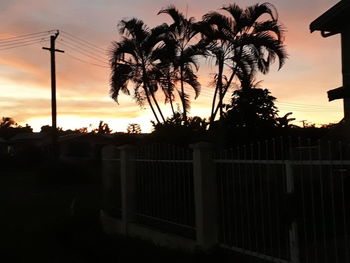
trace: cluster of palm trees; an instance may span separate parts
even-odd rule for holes
[[[204,15],[201,21],[196,22],[193,17],[188,18],[173,6],[160,10],[158,14],[168,14],[172,20],[171,24],[164,24],[151,28],[147,27],[144,22],[136,18],[120,21],[118,26],[121,39],[113,43],[110,58],[112,72],[111,77],[111,97],[117,101],[120,91],[128,95],[132,94],[139,105],[144,106],[147,102],[158,124],[166,121],[165,117],[157,99],[156,93],[160,91],[165,98],[165,103],[169,103],[174,116],[180,111],[182,118],[186,123],[190,106],[189,88],[193,89],[196,99],[200,94],[201,87],[197,74],[201,57],[208,59],[215,64],[216,71],[214,76],[213,83],[215,90],[212,101],[210,118],[211,122],[224,114],[224,99],[230,89],[238,85],[241,89],[248,89],[252,87],[252,83],[257,72],[267,73],[271,64],[278,58],[280,68],[282,67],[287,56],[283,42],[284,31],[278,21],[278,16],[275,7],[268,3],[254,5],[243,9],[235,4],[226,5],[217,12],[213,11]],[[174,105],[176,101],[180,101],[180,107],[176,110]]]

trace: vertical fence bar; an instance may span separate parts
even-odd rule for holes
[[[233,212],[232,219],[234,222],[234,234],[233,232],[234,238],[234,245],[238,247],[239,233],[239,227],[237,219],[237,215],[236,215],[233,213],[237,213],[238,209],[237,204],[237,199],[236,183],[235,164],[233,161],[234,159],[234,153],[235,155],[234,149],[230,149],[231,161],[231,176],[230,176],[232,180],[232,192],[230,196],[230,200],[232,200],[233,205],[232,214]]]
[[[273,246],[273,233],[272,218],[271,199],[270,183],[271,179],[271,174],[270,176],[271,170],[271,164],[269,163],[267,163],[267,167],[266,172],[267,170],[266,177],[266,188],[267,200],[268,214],[269,228],[270,234],[269,232],[270,251],[271,256],[274,249]],[[265,140],[265,159],[268,160],[269,158],[269,147],[268,142],[269,141]]]
[[[349,262],[348,239],[347,230],[348,229],[347,224],[347,213],[345,201],[344,176],[344,172],[346,172],[346,169],[343,168],[343,144],[340,142],[338,142],[338,146],[339,158],[341,162],[340,176],[341,178],[341,192],[343,216],[344,239],[345,251],[345,258],[346,262]]]
[[[228,170],[225,164],[221,164],[219,174],[221,175],[220,178],[220,192],[221,192],[220,196],[221,200],[220,202],[221,206],[222,230],[222,236],[225,244],[230,244],[230,237],[229,239],[231,233],[230,228],[230,212],[231,206],[229,205],[228,198],[228,189],[229,187],[227,182],[228,174]],[[222,158],[226,158],[225,154],[221,154],[220,159]]]
[[[304,171],[303,166],[300,166],[300,173],[299,175],[300,181],[301,195],[302,211],[303,228],[304,245],[305,262],[309,263],[309,253],[308,255],[309,249],[309,244],[308,242],[307,231],[306,208],[305,192],[304,181]],[[299,136],[298,141],[298,159],[300,162],[303,158],[303,150],[301,138]]]
[[[276,221],[277,229],[276,234],[276,238],[275,242],[277,243],[277,253],[278,257],[281,257],[281,247],[280,228],[280,217],[279,200],[279,196],[280,194],[278,190],[279,189],[278,184],[279,180],[279,176],[276,175],[276,167],[274,167],[273,172],[274,170],[273,177],[273,182],[272,187],[273,185],[273,191],[275,194],[275,198],[274,202],[275,208],[274,206],[275,212]],[[273,156],[273,160],[276,161],[277,150],[276,145],[276,141],[274,138],[272,141]]]
[[[332,217],[333,237],[334,243],[335,255],[334,262],[338,263],[339,262],[338,257],[338,250],[337,233],[335,213],[335,209],[334,182],[334,177],[333,172],[334,174],[332,162],[333,162],[333,157],[331,143],[332,142],[328,141],[328,152],[329,160],[331,161],[330,168],[329,178],[330,182],[331,197]]]
[[[257,212],[256,197],[257,199],[256,190],[256,181],[255,179],[256,175],[255,173],[256,169],[256,165],[254,164],[251,165],[251,169],[252,179],[251,184],[253,188],[252,190],[253,210],[254,227],[253,230],[255,242],[255,250],[258,251],[259,251],[258,232],[258,222],[257,224],[258,217]],[[250,160],[254,160],[254,145],[252,144],[250,144]]]
[[[309,170],[309,180],[310,188],[312,217],[313,242],[314,256],[314,261],[319,263],[318,258],[317,238],[316,227],[317,225],[315,207],[315,194],[314,187],[315,177],[313,172],[313,168],[312,159],[313,159],[312,152],[312,147],[311,140],[309,139],[307,140],[308,150]]]
[[[266,242],[265,227],[264,208],[264,202],[263,195],[264,197],[263,190],[263,175],[261,171],[262,170],[262,166],[260,162],[259,163],[259,167],[258,171],[259,175],[260,191],[260,207],[261,217],[262,235],[262,239],[263,253],[266,254]],[[258,160],[261,160],[261,144],[262,143],[258,142]]]
[[[341,193],[342,207],[341,205],[343,212],[343,227],[344,233],[343,231],[344,239],[344,246],[345,246],[344,250],[346,262],[349,262],[348,240],[347,229],[348,229],[347,222],[347,213],[345,199],[344,177],[344,173],[348,170],[344,169],[343,160],[343,146],[342,142],[338,141],[338,147],[339,159],[341,163],[340,171],[339,169],[340,175]]]
[[[292,263],[299,263],[299,250],[298,239],[297,222],[293,219],[290,225],[289,232],[289,243],[290,255],[290,259]],[[286,159],[285,164],[286,185],[287,194],[290,196],[289,198],[293,197],[294,191],[294,179],[292,165],[290,161]],[[293,217],[295,216],[293,213]]]
[[[248,194],[249,186],[248,182],[249,174],[248,165],[246,164],[242,167],[244,167],[244,182],[245,196],[243,197],[245,200],[245,206],[247,221],[246,223],[247,227],[247,247],[249,250],[253,250],[252,243],[251,235],[252,233],[251,227],[250,212],[251,208],[249,202],[249,192]],[[247,157],[247,148],[245,144],[243,147],[243,158],[244,160],[248,160]]]
[[[193,166],[194,184],[196,220],[196,227],[197,243],[203,248],[209,248],[217,244],[218,223],[217,220],[217,186],[214,162],[210,153],[212,145],[208,143],[202,142],[190,146],[193,150]]]
[[[323,170],[321,165],[319,165],[320,183],[319,188],[320,186],[320,194],[321,210],[322,228],[323,254],[324,260],[326,263],[328,254],[327,251],[327,246],[326,227],[326,219],[325,206],[324,193],[323,174]],[[321,142],[319,139],[317,143],[318,153],[318,159],[321,160],[322,160],[321,146]]]
[[[240,229],[241,245],[240,245],[244,250],[246,249],[245,240],[245,231],[244,219],[245,217],[243,211],[243,206],[242,187],[242,178],[241,180],[242,175],[241,168],[242,164],[238,162],[237,167],[237,175],[238,183],[237,181],[238,190],[238,192],[237,190],[239,196],[238,199],[239,200],[238,205],[239,210],[236,211],[239,212],[240,216],[240,222],[239,220],[240,225]],[[240,160],[242,159],[241,154],[241,147],[238,146],[237,149],[237,159]]]

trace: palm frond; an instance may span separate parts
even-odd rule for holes
[[[231,4],[226,6],[225,6],[221,9],[228,12],[232,18],[234,22],[234,27],[231,27],[232,31],[235,32],[239,32],[245,27],[247,23],[246,18],[244,12],[245,11],[236,4]]]
[[[161,14],[168,14],[176,24],[178,24],[182,23],[182,21],[186,19],[182,13],[173,5],[170,5],[166,8],[161,9],[158,13],[158,15]]]
[[[132,57],[133,59],[137,60],[138,55],[137,53],[137,49],[134,42],[130,39],[124,38],[119,42],[114,42],[112,43],[113,47],[112,47],[110,63],[112,63],[115,61],[125,60],[125,59],[128,55]]]
[[[266,32],[272,32],[278,37],[276,38],[280,41],[282,41],[284,40],[284,36],[285,30],[282,25],[278,24],[277,21],[273,20],[268,20],[266,21],[255,23],[253,31],[253,35],[254,34]]]
[[[114,64],[112,67],[112,72],[110,82],[111,85],[110,92],[111,97],[118,103],[118,98],[120,90],[121,91],[127,95],[131,95],[128,89],[128,84],[129,80],[133,78],[133,70],[131,66],[124,64]]]
[[[278,14],[276,9],[274,5],[270,3],[266,2],[262,4],[256,4],[246,8],[245,13],[245,15],[250,24],[253,25],[262,15],[266,14],[270,15],[271,19],[275,21],[279,20],[278,19]]]
[[[132,18],[128,20],[121,20],[118,25],[119,30],[120,34],[124,34],[127,36],[131,36],[137,40],[141,40],[146,38],[149,33],[149,30],[142,20],[136,18]]]
[[[201,85],[198,80],[197,76],[194,74],[193,70],[189,67],[185,67],[184,73],[183,75],[184,79],[183,79],[185,83],[186,83],[192,87],[195,92],[195,99],[199,96],[201,89]]]
[[[189,95],[178,90],[178,93],[181,99],[181,101],[183,105],[183,107],[187,113],[190,111],[191,107],[190,101],[190,97]]]
[[[230,31],[235,25],[235,21],[228,17],[221,14],[217,12],[212,12],[205,14],[202,18],[204,22],[208,23],[209,26],[210,24],[211,30],[212,38],[216,38],[222,34],[220,34],[223,30]]]

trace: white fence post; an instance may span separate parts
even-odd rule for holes
[[[104,202],[106,201],[105,199],[106,195],[109,195],[114,188],[113,183],[114,182],[113,177],[114,176],[119,173],[118,169],[119,165],[118,166],[119,158],[119,151],[117,147],[113,145],[104,146],[101,152],[102,168],[102,184],[103,188]]]
[[[121,178],[122,212],[122,223],[123,221],[122,231],[124,234],[128,234],[128,223],[135,221],[136,205],[136,193],[135,170],[135,166],[134,162],[135,156],[135,146],[129,145],[124,145],[117,148],[120,150],[120,166]]]
[[[299,263],[299,253],[298,240],[297,223],[294,219],[291,223],[289,230],[289,236],[290,252],[291,262],[294,263]],[[286,181],[286,186],[287,194],[292,195],[293,195],[294,191],[294,179],[293,174],[292,165],[290,161],[285,161]]]
[[[212,146],[210,143],[201,142],[190,146],[193,150],[193,166],[194,188],[195,207],[196,229],[197,244],[202,248],[205,249],[212,247],[217,244],[218,237],[217,190],[217,181],[215,171],[215,165],[211,156]]]

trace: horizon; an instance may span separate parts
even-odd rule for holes
[[[131,98],[120,96],[119,106],[109,96],[109,75],[108,58],[105,51],[110,49],[111,42],[118,39],[116,24],[126,16],[141,18],[148,26],[154,26],[164,22],[170,22],[166,15],[154,15],[162,8],[172,3],[162,0],[155,3],[148,1],[143,2],[144,8],[133,9],[133,2],[117,3],[107,0],[97,3],[89,1],[84,4],[76,3],[66,6],[50,1],[38,4],[39,1],[31,0],[24,5],[22,0],[0,2],[0,14],[4,22],[0,39],[55,29],[62,31],[56,45],[67,53],[56,55],[57,87],[57,126],[66,129],[97,126],[100,119],[107,123],[113,131],[125,131],[129,123],[140,123],[143,132],[150,132],[152,116],[149,109],[141,110]],[[276,6],[280,21],[286,29],[285,43],[289,58],[279,72],[275,63],[267,75],[257,74],[257,80],[263,80],[261,87],[269,89],[272,95],[277,98],[276,105],[280,111],[280,116],[292,111],[296,126],[305,120],[318,125],[339,122],[343,115],[342,100],[328,102],[326,91],[341,86],[341,77],[340,40],[339,36],[325,39],[317,32],[309,33],[309,24],[321,14],[337,2],[328,0],[310,1],[306,3],[299,0],[291,3],[286,0],[280,1],[268,1]],[[51,125],[50,88],[50,60],[49,53],[41,48],[49,45],[47,41],[39,42],[34,45],[22,46],[16,48],[0,50],[0,83],[2,91],[0,98],[0,107],[3,117],[11,117],[23,127],[27,122],[35,131],[39,131],[41,126]],[[213,70],[206,62],[201,62],[199,73],[199,78],[202,85],[202,93],[196,101],[192,100],[190,116],[208,117],[210,113],[210,98],[214,90],[207,86]],[[203,14],[212,10],[218,10],[226,2],[216,1],[196,5],[196,2],[177,1],[176,8],[199,20]],[[257,1],[233,1],[243,8]],[[77,51],[78,40],[73,37],[87,41],[85,46],[81,44],[81,52]],[[168,117],[171,109],[166,109]]]

